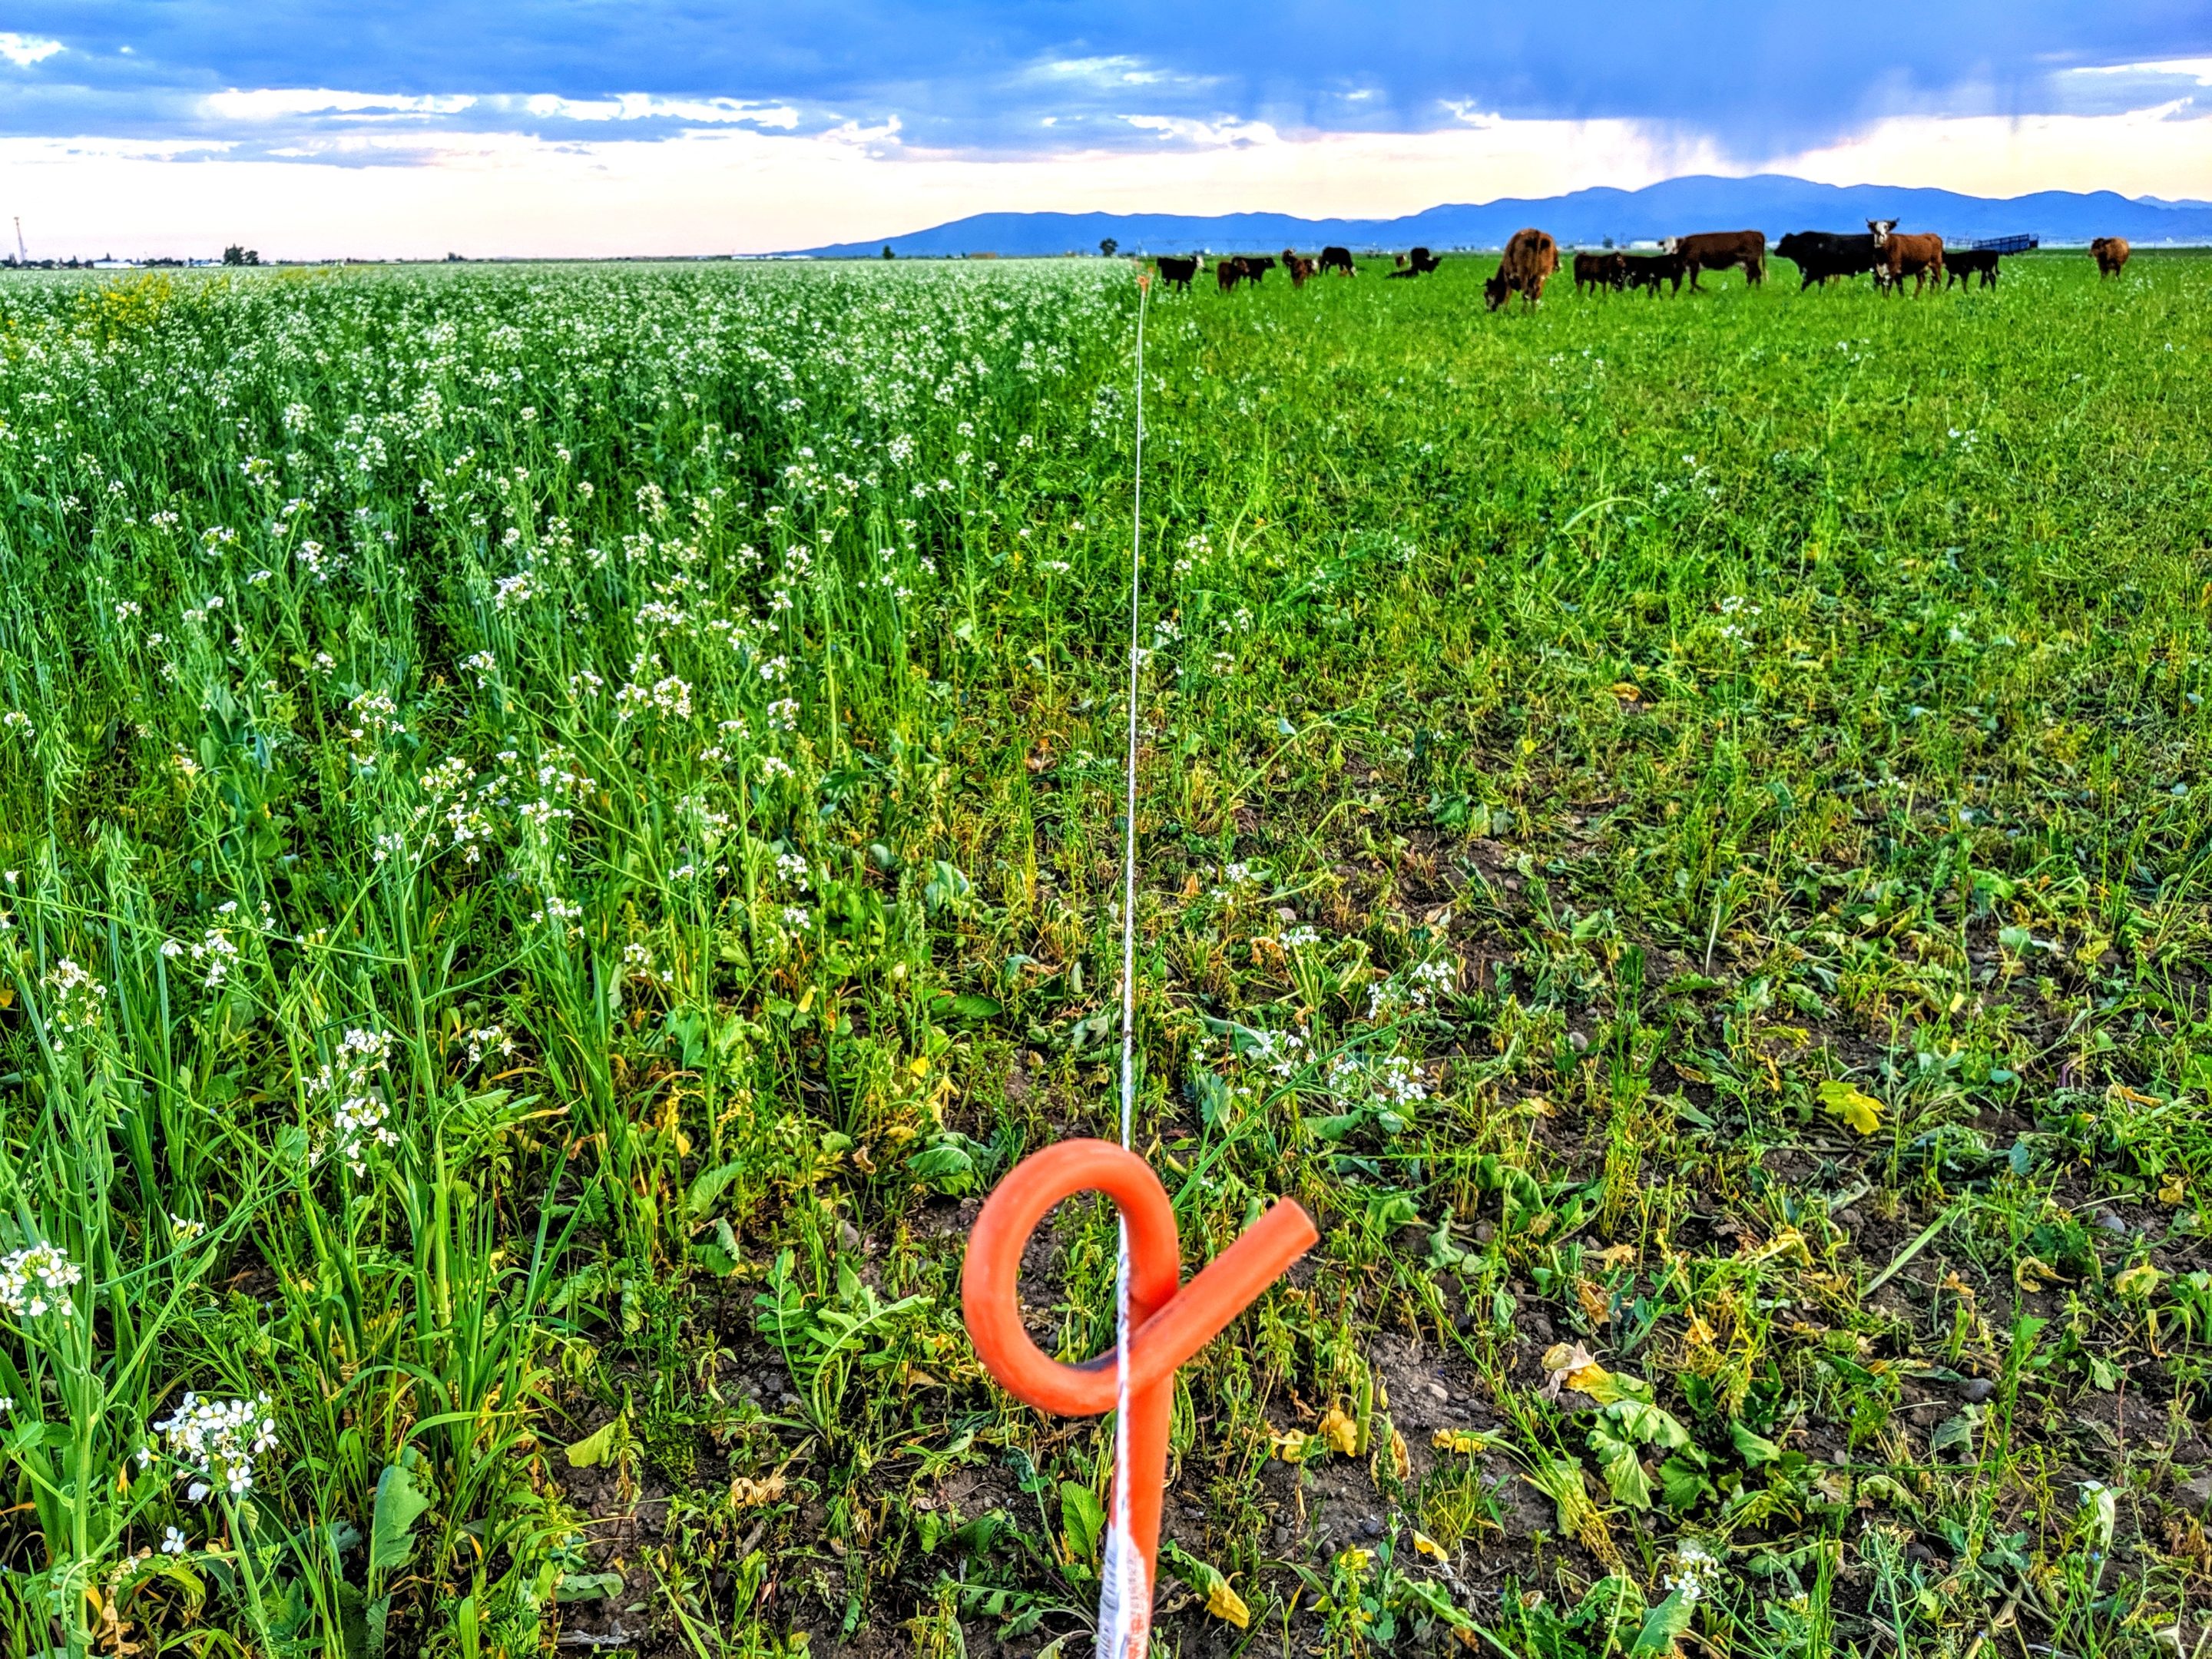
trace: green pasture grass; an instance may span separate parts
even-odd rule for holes
[[[982,1193],[1028,1150],[1112,1127],[1134,286],[1125,264],[550,267],[0,281],[0,1613],[9,1651],[520,1655],[579,1643],[688,1655],[1085,1651],[1112,1435],[1018,1407],[984,1378],[958,1320],[960,1245]],[[2057,252],[2008,261],[2000,288],[1907,299],[1708,276],[1706,293],[1480,304],[1490,264],[1153,297],[1147,326],[1139,1146],[1168,1183],[1194,1268],[1281,1194],[1314,1211],[1324,1243],[1179,1379],[1158,1641],[1171,1652],[2193,1653],[2206,1630],[2212,1012],[2206,1005],[2206,646],[2212,595],[2212,258],[2144,253],[2116,281]],[[1074,1359],[1110,1337],[1111,1216],[1076,1204],[1048,1225],[1028,1290],[1039,1340]]]

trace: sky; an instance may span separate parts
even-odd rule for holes
[[[209,255],[237,240],[274,258],[752,253],[892,234],[982,210],[1277,212],[1370,217],[1601,185],[1632,188],[1686,173],[1784,172],[1826,182],[1931,185],[2001,197],[2052,187],[2192,200],[2212,198],[2212,0],[1697,0],[1573,6],[1526,0],[512,0],[500,5],[339,0],[3,0],[0,15],[0,215],[19,216],[33,257]]]

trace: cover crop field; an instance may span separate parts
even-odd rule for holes
[[[1019,1408],[984,1380],[958,1316],[961,1249],[983,1193],[1025,1151],[1113,1127],[1134,286],[1126,264],[547,268],[13,281],[0,287],[0,1640],[9,1653],[522,1656],[562,1645],[689,1655],[1087,1653],[1110,1430]],[[1193,1268],[1282,1194],[1311,1208],[1324,1243],[1180,1376],[1162,1583],[1164,1652],[1349,1655],[1425,1645],[1511,1656],[2193,1654],[2212,1601],[2212,994],[2208,994],[2212,258],[2151,254],[2105,283],[2080,253],[2014,261],[1999,289],[1908,301],[1791,284],[1482,313],[1480,259],[1422,280],[1155,297],[1148,332],[1139,1146],[1170,1184]],[[1114,1226],[1101,1203],[1066,1206],[1030,1255],[1031,1329],[1068,1358],[1110,1340]]]

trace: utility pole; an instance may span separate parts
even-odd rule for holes
[[[27,250],[24,241],[21,230],[20,216],[15,216],[14,222],[18,245],[20,262],[27,265]]]

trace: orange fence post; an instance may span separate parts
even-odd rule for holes
[[[1130,1248],[1131,1534],[1145,1561],[1147,1595],[1154,1589],[1175,1370],[1196,1353],[1319,1239],[1313,1220],[1295,1200],[1281,1200],[1188,1284],[1181,1284],[1179,1241],[1172,1206],[1158,1179],[1140,1158],[1105,1140],[1079,1139],[1060,1143],[1024,1159],[992,1193],[972,1231],[962,1278],[963,1312],[985,1369],[1009,1392],[1037,1409],[1067,1415],[1097,1415],[1114,1409],[1118,1389],[1112,1352],[1079,1366],[1056,1362],[1039,1350],[1023,1324],[1018,1291],[1022,1254],[1033,1231],[1054,1205],[1078,1192],[1100,1190],[1114,1200],[1127,1225]]]

